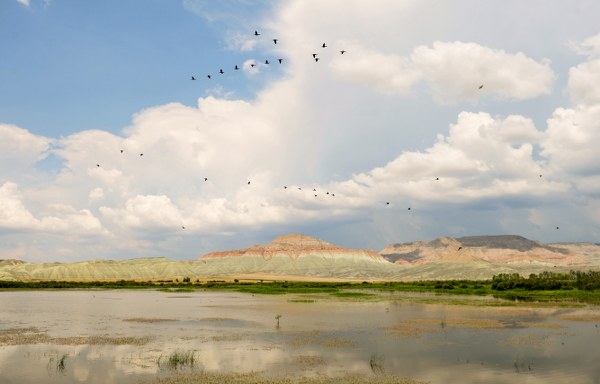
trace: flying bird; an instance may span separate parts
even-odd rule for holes
[[[125,151],[121,149],[120,152],[121,153],[123,153]]]
[[[197,79],[193,76],[191,76],[191,80],[195,80]]]
[[[239,69],[238,65],[235,65],[234,69],[236,70],[240,70]]]
[[[315,62],[318,62],[319,60],[319,58],[317,57],[315,57]]]
[[[252,182],[248,181],[247,184],[250,185],[251,183]]]
[[[313,58],[317,58],[315,57],[319,54],[316,53],[314,53],[312,54]]]
[[[439,180],[439,177],[436,177],[435,179],[436,181]]]
[[[343,54],[347,51],[345,50],[340,50],[340,54],[344,55]]]
[[[181,226],[183,227],[181,228],[185,230],[185,226]]]
[[[224,74],[224,72],[221,68],[219,71],[220,74]]]
[[[322,48],[326,48],[327,47],[326,43],[323,43],[322,46]]]
[[[145,154],[141,153],[140,154],[139,156],[143,156]]]
[[[206,177],[204,177],[204,181],[207,181],[209,179]]]
[[[484,85],[482,83],[478,88],[478,89],[482,89]]]
[[[100,165],[98,164],[95,165],[98,167],[100,167]]]
[[[408,210],[411,210],[410,206],[409,208],[408,206]]]
[[[458,247],[458,251],[462,250],[462,248],[464,247],[460,246]]]
[[[254,33],[255,36],[259,36],[260,34],[261,33],[257,33],[259,32],[255,30]]]
[[[281,64],[283,60],[284,59],[279,58],[281,59],[278,59],[279,64]]]
[[[265,60],[265,64],[268,64],[266,65],[270,64],[268,60]]]
[[[386,205],[390,205],[390,202],[386,202]]]
[[[253,68],[254,67],[255,67],[256,64],[253,63],[249,65]]]
[[[289,187],[285,186],[284,185],[284,189],[287,189]]]
[[[207,78],[210,79],[211,79],[211,75],[207,75]]]
[[[278,39],[273,39],[274,44],[277,44]]]

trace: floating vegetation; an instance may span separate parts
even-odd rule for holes
[[[185,368],[193,369],[196,364],[196,351],[188,350],[190,351],[176,351],[167,357],[161,355],[157,362],[158,366],[162,369],[166,368],[170,370],[179,370]]]
[[[148,337],[121,337],[99,336],[86,336],[60,337],[54,338],[34,327],[28,327],[26,328],[13,328],[0,330],[0,345],[15,345],[38,344],[77,345],[144,345],[151,339]]]
[[[378,375],[374,376],[348,375],[336,377],[318,376],[320,377],[268,377],[256,372],[246,373],[223,373],[196,372],[186,375],[175,375],[164,378],[160,378],[153,382],[155,384],[192,384],[215,383],[240,384],[425,384],[425,382],[415,380],[394,375]]]
[[[325,360],[320,356],[316,355],[302,355],[295,358],[296,362],[305,366],[314,366],[321,365],[325,364]]]
[[[124,319],[122,320],[126,322],[147,323],[153,323],[170,322],[174,322],[179,320],[167,318],[127,318],[129,319]]]
[[[25,328],[12,328],[4,329],[0,330],[0,345],[16,345],[31,344],[48,343],[51,339],[47,333],[41,331],[37,328],[33,327],[27,327]]]
[[[318,300],[310,299],[289,299],[288,302],[299,303],[314,303]]]
[[[541,347],[545,346],[549,344],[549,339],[547,335],[543,335],[535,333],[528,334],[519,336],[505,339],[496,341],[499,345],[515,347]]]

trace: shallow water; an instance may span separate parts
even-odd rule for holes
[[[172,293],[146,290],[98,290],[94,291],[26,291],[0,292],[0,383],[136,383],[172,374],[176,370],[200,370],[226,372],[262,371],[274,375],[295,375],[394,374],[435,383],[459,382],[464,383],[600,383],[600,310],[588,309],[485,307],[410,303],[393,296],[384,301],[351,301],[324,296],[312,297],[315,302],[295,302],[301,297],[288,295],[276,296],[221,292]],[[31,334],[45,335],[41,343],[12,345],[1,335],[28,327]],[[193,356],[194,360],[176,367],[167,363],[174,352]],[[82,335],[109,342],[109,344],[87,344]],[[140,346],[127,340],[138,340]]]

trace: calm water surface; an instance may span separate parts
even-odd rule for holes
[[[294,375],[395,374],[436,383],[600,383],[600,310],[593,308],[576,309],[456,306],[452,305],[408,303],[395,297],[382,301],[352,301],[320,296],[313,302],[299,302],[300,296],[275,296],[222,292],[173,293],[156,291],[101,290],[97,291],[54,291],[0,292],[0,383],[137,383],[172,374],[174,369],[165,364],[174,353],[194,355],[194,362],[178,369],[229,372],[263,371],[275,375]],[[13,344],[1,335],[32,327],[28,332],[47,336],[42,342]],[[119,338],[150,338],[141,346],[127,341],[114,344],[82,344],[80,336],[99,337],[111,340]]]

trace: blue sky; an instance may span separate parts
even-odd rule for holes
[[[291,0],[269,1],[143,0],[89,2],[58,0],[3,0],[0,9],[0,258],[48,261],[155,256],[189,260],[207,252],[264,243],[283,233],[303,233],[348,247],[381,248],[390,243],[429,239],[437,237],[512,233],[541,241],[598,241],[600,233],[600,155],[593,144],[600,140],[600,94],[593,85],[600,81],[600,4],[594,1],[429,1]]]

